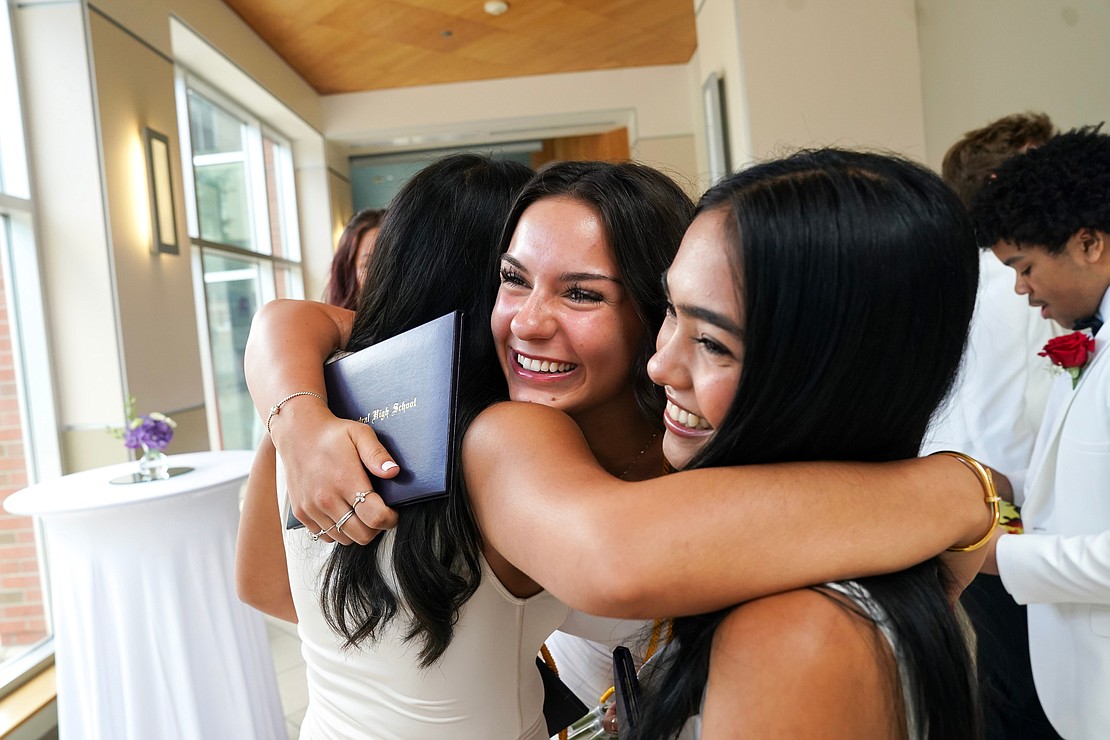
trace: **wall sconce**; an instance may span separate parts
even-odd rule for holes
[[[151,209],[152,241],[151,248],[153,253],[163,253],[178,254],[179,250],[176,226],[176,220],[170,164],[170,151],[168,137],[149,128],[143,129],[148,169],[149,198]]]

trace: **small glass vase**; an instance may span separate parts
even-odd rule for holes
[[[618,737],[605,729],[605,718],[609,704],[601,704],[596,706],[588,713],[568,727],[568,740],[607,740]]]
[[[143,453],[139,461],[139,473],[143,480],[163,480],[169,478],[169,463],[168,458],[163,451],[143,445],[142,449]]]

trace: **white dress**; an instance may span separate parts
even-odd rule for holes
[[[533,740],[548,737],[542,712],[543,690],[535,659],[541,643],[564,619],[569,609],[545,591],[524,600],[513,596],[504,588],[482,557],[482,584],[462,609],[451,644],[435,664],[422,670],[416,662],[420,645],[399,640],[406,622],[403,610],[384,631],[381,639],[355,649],[341,650],[341,642],[325,621],[319,606],[319,573],[333,544],[314,542],[303,529],[285,532],[286,553],[308,681],[309,705],[301,727],[301,738],[312,740],[339,738],[370,738],[385,740],[515,738]],[[380,551],[384,572],[388,573],[393,532],[386,532]]]

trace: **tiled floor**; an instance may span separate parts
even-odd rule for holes
[[[308,702],[308,695],[305,674],[305,668],[301,654],[301,645],[297,634],[295,625],[279,620],[267,618],[267,628],[275,670],[289,737],[293,740],[299,737],[299,730]]]

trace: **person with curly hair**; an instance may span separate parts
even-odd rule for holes
[[[1028,605],[1030,655],[1036,689],[1050,722],[1064,738],[1081,740],[1110,737],[1110,585],[1110,363],[1101,320],[1110,314],[1110,137],[1097,127],[1075,129],[1002,164],[976,196],[972,212],[980,244],[989,244],[996,257],[1016,272],[1015,291],[1040,310],[1041,316],[1077,330],[1044,345],[1044,364],[1060,367],[1037,438],[1025,490],[1014,492],[1022,508],[1024,534],[995,534],[982,571],[997,574],[1016,602]]]
[[[1005,116],[964,134],[944,155],[941,172],[943,179],[956,193],[965,205],[969,206],[978,191],[1003,162],[1014,156],[1044,143],[1058,133],[1047,113],[1024,112]]]
[[[983,245],[980,256],[980,279],[975,310],[958,382],[931,425],[923,451],[964,450],[1003,475],[995,476],[1003,496],[1012,501],[1011,487],[1019,490],[1023,485],[1053,379],[1035,354],[1045,342],[1064,331],[1057,323],[1043,320],[1013,289],[1012,273]],[[996,575],[980,574],[966,589],[960,599],[977,632],[977,668],[984,688],[987,740],[1007,740],[1018,735],[1025,740],[1054,740],[1058,737],[1045,716],[1034,687],[1027,643],[1026,607],[1015,603]],[[977,192],[1005,160],[1043,144],[1058,132],[1047,114],[1030,112],[1010,114],[964,134],[943,156],[942,177],[968,208]],[[1004,508],[1004,520],[1013,530],[1020,531],[1019,511]]]

